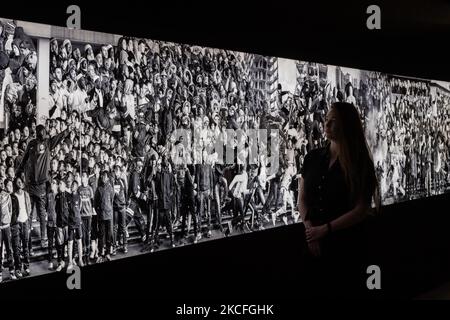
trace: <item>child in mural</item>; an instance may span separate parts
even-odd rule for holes
[[[11,228],[12,206],[11,197],[4,185],[4,180],[0,180],[0,252],[1,250],[0,259],[0,283],[3,279],[2,275],[3,267],[3,251],[5,252],[5,256],[6,264],[9,269],[10,277],[13,278],[15,277],[13,254],[12,238],[11,233]]]

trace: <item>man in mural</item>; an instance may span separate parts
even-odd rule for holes
[[[51,156],[51,152],[68,136],[70,132],[76,128],[76,124],[71,124],[66,130],[53,137],[49,138],[43,124],[36,127],[36,139],[30,141],[24,154],[24,156],[15,174],[17,175],[25,171],[28,192],[29,192],[33,209],[36,210],[40,223],[41,246],[45,248],[47,244],[46,225],[46,219],[47,221],[45,206],[46,184],[49,180],[48,172],[49,172]]]

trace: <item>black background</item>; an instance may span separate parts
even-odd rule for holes
[[[278,1],[249,3],[228,1],[197,3],[157,2],[151,0],[138,2],[127,1],[78,3],[81,8],[81,25],[83,29],[257,53],[261,54],[446,81],[450,80],[450,67],[447,44],[450,34],[450,1],[336,1],[328,3],[324,1],[299,1],[292,3]],[[82,271],[82,291],[66,289],[66,274],[55,273],[0,285],[0,295],[4,297],[21,295],[36,299],[57,298],[142,298],[150,301],[170,299],[172,304],[193,302],[212,303],[238,302],[243,303],[261,302],[274,303],[309,295],[301,287],[307,276],[302,273],[301,247],[304,240],[303,228],[300,224],[150,254],[86,267]],[[411,298],[450,279],[450,219],[448,209],[450,194],[402,203],[386,207],[382,214],[368,222],[369,250],[370,263],[381,266],[382,276],[382,290],[367,292],[362,298]],[[64,26],[67,18],[67,2],[26,4],[17,2],[1,3],[0,17]],[[366,25],[366,7],[371,4],[378,4],[381,9],[381,30],[367,30]],[[159,309],[166,312],[165,305],[153,304],[150,310]],[[366,275],[355,275],[356,279],[366,282]]]

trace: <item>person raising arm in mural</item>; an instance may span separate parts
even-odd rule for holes
[[[40,222],[41,247],[47,247],[46,222],[47,220],[45,207],[46,199],[46,184],[49,179],[48,174],[50,170],[51,151],[67,137],[69,133],[78,127],[79,123],[72,123],[66,130],[50,138],[47,135],[47,131],[43,125],[36,126],[36,139],[30,141],[25,152],[22,160],[16,171],[16,176],[19,176],[19,173],[24,172],[27,181],[28,191],[30,195],[32,207],[36,209]]]

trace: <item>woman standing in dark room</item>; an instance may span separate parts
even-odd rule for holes
[[[358,111],[351,103],[337,102],[332,104],[326,116],[325,123],[325,134],[328,141],[324,147],[311,150],[305,157],[301,171],[302,176],[299,180],[299,197],[298,201],[299,209],[305,227],[308,261],[312,263],[307,279],[313,279],[311,290],[316,290],[319,295],[329,294],[336,297],[348,292],[355,293],[354,289],[366,288],[366,282],[367,276],[364,256],[366,252],[362,222],[367,216],[371,208],[373,198],[377,212],[380,204],[378,187],[373,160],[364,133]],[[358,282],[351,283],[351,278]]]

